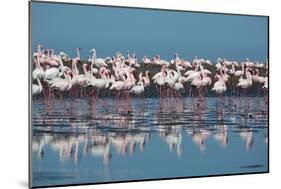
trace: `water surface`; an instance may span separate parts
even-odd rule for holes
[[[209,97],[202,102],[195,98],[133,98],[129,102],[112,98],[101,98],[90,106],[86,98],[81,98],[73,101],[67,98],[62,101],[58,99],[54,101],[51,109],[43,99],[39,98],[33,100],[32,111],[32,179],[33,186],[40,186],[91,183],[147,179],[154,179],[176,177],[182,177],[259,172],[266,172],[268,168],[268,108],[262,97],[223,97],[219,98]]]

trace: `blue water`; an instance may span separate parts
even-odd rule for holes
[[[213,98],[209,97],[202,102],[195,98],[160,99],[156,98],[134,98],[130,101],[102,98],[90,106],[85,98],[78,99],[73,102],[69,99],[53,101],[51,106],[41,99],[34,99],[32,107],[32,129],[33,133],[32,146],[32,186],[41,186],[104,182],[177,177],[203,176],[207,175],[264,172],[268,171],[268,108],[262,97],[229,97]]]

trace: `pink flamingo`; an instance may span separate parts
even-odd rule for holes
[[[145,56],[144,56],[143,60],[142,58],[144,64],[150,64],[151,62],[151,60]]]

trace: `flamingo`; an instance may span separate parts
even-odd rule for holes
[[[87,64],[83,64],[82,69],[83,67],[83,74],[79,74],[77,77],[77,84],[80,86],[85,86],[87,83],[89,78],[89,74],[90,74],[88,71],[88,66]]]
[[[204,89],[206,89],[206,87],[211,85],[212,81],[210,77],[208,77],[206,73],[203,73],[202,82],[203,93],[204,93]]]
[[[202,75],[200,74],[195,78],[193,79],[191,83],[191,87],[196,87],[194,88],[200,89],[202,85]]]
[[[233,63],[232,61],[231,68],[229,71],[229,74],[232,75],[236,74],[235,73],[235,65]]]
[[[250,87],[251,85],[252,87],[252,77],[250,71],[249,73],[249,68],[246,68],[246,79],[241,79],[237,85],[237,87],[239,87],[243,89],[246,89]]]
[[[106,77],[104,72],[102,72],[101,74],[100,72],[101,78],[97,78],[91,74],[91,76],[88,82],[88,86],[90,86],[94,87],[94,90],[92,91],[93,93],[95,89],[97,90],[96,97],[98,97],[98,95],[99,91],[104,89],[108,88],[109,84],[107,77]]]
[[[78,83],[78,81],[79,71],[77,67],[77,63],[81,63],[80,58],[80,48],[77,48],[77,57],[71,60],[72,72],[73,76],[71,82],[72,82],[72,86],[76,86]]]
[[[261,76],[259,76],[259,70],[257,69],[255,70],[256,74],[252,76],[252,79],[254,83],[256,83],[263,84],[265,81],[265,77]]]
[[[167,69],[167,74],[168,72],[165,82],[168,86],[168,87],[173,88],[174,84],[175,84],[179,77],[178,73],[173,70]]]
[[[164,86],[167,75],[166,66],[162,66],[161,71],[155,74],[152,78],[153,81],[156,85],[158,89],[159,87],[160,96],[162,96],[162,87]]]
[[[134,93],[132,94],[140,95],[144,93],[144,81],[141,80],[139,84],[134,86],[130,89],[129,93]]]
[[[125,82],[120,80],[118,81],[113,81],[112,86],[111,84],[110,90],[115,90],[119,92],[125,89]]]
[[[149,72],[147,69],[145,72],[145,76],[142,77],[142,78],[144,82],[144,87],[146,87],[150,86],[150,82],[149,75],[148,76]]]
[[[62,60],[64,57],[63,53],[62,55],[61,53],[59,57],[60,66],[59,68],[55,67],[53,67],[46,69],[45,74],[45,78],[44,78],[47,83],[51,83],[52,81],[53,80],[58,78],[64,74],[62,73],[66,70],[69,70],[69,68],[65,66],[64,65]]]
[[[36,78],[43,79],[44,79],[45,75],[45,71],[44,70],[41,66],[39,60],[40,62],[39,58],[39,54],[38,56],[37,54],[36,59],[34,62],[35,62],[35,66],[36,66],[32,73],[33,80],[34,79],[38,79]]]
[[[66,75],[64,72],[64,75],[66,79],[59,78],[57,79],[53,82],[52,83],[50,86],[52,88],[61,92],[69,91],[71,89],[72,85],[70,75],[73,73],[70,71],[66,71]]]
[[[156,55],[158,56],[154,57],[152,62],[155,64],[160,65],[164,66],[162,65],[164,65],[168,67],[170,64],[171,63],[167,61],[160,58],[160,55]]]
[[[255,65],[256,64],[248,59],[250,58],[247,58],[245,64],[247,67],[254,67]]]
[[[184,66],[185,68],[189,68],[187,67],[191,68],[192,66],[190,62],[183,59],[181,59],[180,62],[180,64]]]
[[[239,70],[235,71],[234,76],[239,77],[244,75],[244,63],[242,63],[241,67],[242,65],[242,70]]]
[[[151,62],[151,60],[145,56],[144,56],[143,60],[142,58],[144,64],[150,64]]]
[[[221,94],[225,92],[226,92],[227,89],[226,86],[225,82],[222,76],[217,74],[216,77],[218,77],[218,81],[215,82],[213,88],[210,90],[215,91],[216,94]]]
[[[89,60],[92,62],[98,67],[104,66],[107,67],[107,63],[110,62],[111,62],[111,58],[109,57],[104,58],[106,59],[101,58],[97,58],[96,55],[96,51],[97,50],[94,49],[90,50],[90,53],[92,53],[92,58]]]
[[[195,69],[194,70],[190,70],[185,73],[184,75],[188,76],[187,79],[187,81],[191,81],[196,78],[197,78],[202,74],[210,74],[212,73],[208,70],[203,68],[202,64],[201,63],[197,64],[199,66],[195,66]]]
[[[33,95],[37,95],[41,93],[43,89],[40,79],[37,77],[36,79],[38,84],[32,84],[32,93]]]
[[[178,91],[185,89],[184,88],[183,84],[181,83],[183,82],[178,81],[180,82],[176,82],[172,88],[173,90]]]

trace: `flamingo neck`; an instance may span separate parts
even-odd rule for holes
[[[181,73],[179,69],[179,66],[176,64],[177,73],[179,74],[179,77],[181,77]]]
[[[83,70],[84,75],[85,75],[89,72],[88,71],[87,69],[84,65]]]
[[[80,61],[80,50],[81,49],[77,48],[77,57]]]
[[[91,67],[93,67],[94,62],[96,59],[96,51],[94,49],[93,52],[91,62]]]
[[[259,70],[257,70],[256,76],[259,76]]]
[[[35,60],[36,66],[37,68],[41,68],[40,62],[40,58],[38,54],[37,58],[36,62]]]
[[[40,79],[37,77],[36,79],[39,86],[40,91],[42,91],[42,85]]]
[[[64,65],[63,64],[62,58],[63,57],[59,56],[59,62],[62,69],[63,69]]]
[[[149,81],[149,77],[147,72],[146,71],[146,76]]]
[[[139,75],[139,81],[141,81],[142,77],[142,71]]]
[[[75,75],[79,75],[79,71],[77,67],[77,61],[76,60],[72,60],[72,71]]]
[[[247,80],[251,83],[249,84],[252,84],[252,77],[249,71],[246,72],[246,76]]]

